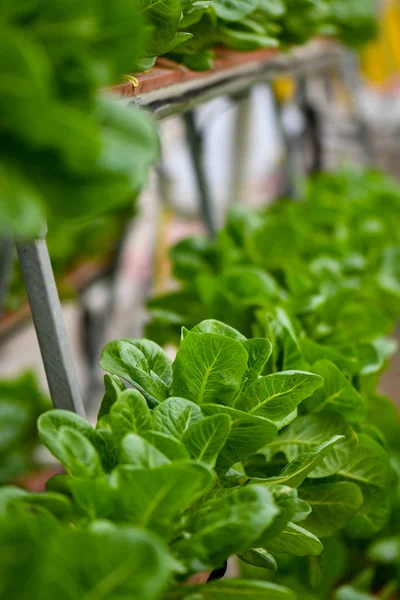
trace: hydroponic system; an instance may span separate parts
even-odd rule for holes
[[[30,372],[0,381],[0,600],[371,600],[400,598],[400,421],[395,402],[381,392],[380,381],[397,349],[396,328],[400,312],[400,186],[388,175],[376,170],[374,142],[361,113],[358,51],[378,34],[378,6],[371,0],[97,0],[75,0],[4,0],[0,5],[0,343],[5,344],[32,316],[52,402]],[[92,420],[93,389],[82,393],[60,303],[103,279],[113,291],[128,224],[141,213],[139,198],[161,156],[158,128],[170,116],[181,118],[198,190],[199,212],[205,233],[180,240],[169,251],[173,285],[146,299],[147,323],[143,337],[105,340],[105,324],[113,309],[110,301],[101,324],[85,312],[84,343],[92,377],[97,361],[104,373],[104,389]],[[276,122],[286,149],[282,193],[266,206],[257,209],[247,206],[244,179],[249,90],[260,83],[272,90]],[[232,201],[220,225],[204,160],[205,137],[196,115],[199,105],[224,96],[238,107],[235,143],[237,147]],[[325,169],[323,123],[313,103],[315,82],[330,95],[336,91],[350,114],[365,168]],[[304,128],[299,140],[286,133],[283,112],[289,101],[301,111]],[[42,467],[38,446],[52,457],[51,470]]]

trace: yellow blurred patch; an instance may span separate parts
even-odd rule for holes
[[[394,78],[398,78],[400,74],[400,0],[385,0],[380,23],[380,34],[379,39],[367,45],[362,54],[361,60],[363,73],[365,77],[372,85],[379,86],[383,86],[391,82]]]
[[[274,80],[273,85],[274,92],[279,102],[284,102],[290,100],[294,95],[296,87],[295,81],[291,78],[287,77],[281,77]]]

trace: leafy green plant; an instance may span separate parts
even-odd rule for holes
[[[234,2],[227,0],[220,0],[193,2],[186,0],[182,4],[183,14],[178,26],[181,35],[191,35],[172,52],[171,56],[194,70],[203,70],[211,67],[214,55],[212,48],[216,43],[240,51],[249,51],[269,47],[275,48],[304,43],[319,33],[341,39],[351,46],[358,46],[373,38],[376,33],[375,7],[371,1],[361,7],[356,3],[346,3],[341,0],[238,0]]]
[[[378,173],[343,172],[339,174],[321,176],[309,184],[306,201],[296,204],[282,201],[263,213],[234,209],[215,243],[199,237],[182,241],[172,251],[175,275],[184,282],[179,290],[149,301],[152,318],[147,333],[161,343],[177,341],[180,322],[191,328],[196,320],[223,316],[228,323],[247,335],[264,336],[271,340],[273,350],[264,372],[273,374],[286,369],[299,369],[320,374],[325,384],[299,405],[300,417],[281,432],[282,437],[301,445],[303,438],[312,435],[314,418],[325,418],[332,427],[338,417],[356,429],[360,445],[352,469],[361,461],[371,467],[368,490],[361,485],[363,504],[358,516],[347,525],[341,534],[329,533],[329,503],[325,499],[324,480],[317,486],[311,473],[312,486],[305,486],[304,500],[317,507],[309,517],[310,530],[323,538],[325,552],[317,566],[306,568],[301,559],[279,562],[280,574],[274,579],[297,591],[302,598],[318,599],[329,598],[335,585],[344,579],[355,579],[354,586],[339,593],[344,597],[354,589],[356,593],[371,593],[382,589],[388,581],[396,580],[397,554],[389,565],[373,554],[365,553],[368,539],[395,535],[400,529],[396,509],[399,505],[400,494],[396,483],[400,449],[398,444],[399,416],[391,401],[375,392],[380,377],[397,345],[389,336],[400,313],[399,273],[396,265],[399,245],[400,195],[397,185]],[[271,459],[271,451],[264,450],[245,460],[245,468],[254,475],[265,473]],[[391,466],[384,476],[386,483],[379,481],[383,470],[369,458],[369,449],[381,446],[384,455],[389,448]],[[297,458],[289,443],[272,447],[272,459],[282,467],[285,461]],[[346,499],[347,484],[356,480],[339,469],[344,481],[338,481],[337,497]],[[337,552],[349,557],[330,570],[331,554]],[[356,580],[364,568],[371,574],[370,579]],[[333,500],[334,514],[340,520],[340,510]],[[320,529],[321,524],[330,537],[326,539]]]
[[[233,210],[215,243],[203,238],[193,238],[180,242],[171,252],[175,277],[183,282],[180,290],[150,300],[149,305],[154,321],[149,327],[150,338],[163,342],[179,339],[179,322],[191,327],[199,320],[210,317],[221,318],[247,335],[256,333],[258,327],[265,327],[268,315],[279,307],[289,314],[289,325],[309,354],[317,355],[316,346],[329,347],[328,354],[340,354],[339,366],[352,375],[378,372],[394,346],[384,337],[391,331],[399,310],[399,275],[395,268],[399,242],[398,224],[400,217],[400,195],[398,187],[378,173],[323,175],[311,183],[304,203],[279,202],[264,212],[253,212],[240,208]]]
[[[24,238],[42,234],[45,220],[90,219],[126,204],[135,197],[158,154],[158,142],[153,122],[144,112],[122,106],[106,98],[103,89],[116,83],[125,72],[134,72],[152,67],[158,55],[165,54],[197,70],[211,68],[214,54],[211,48],[219,43],[239,51],[303,43],[321,31],[343,38],[349,43],[364,41],[374,32],[373,7],[346,6],[341,0],[226,0],[165,0],[85,2],[66,0],[54,6],[46,0],[14,3],[7,0],[0,7],[0,78],[4,82],[0,95],[0,220],[4,231]]]
[[[65,584],[63,574],[68,569],[68,586],[91,598],[113,597],[158,598],[241,598],[244,593],[252,597],[295,598],[288,588],[266,581],[210,582],[201,587],[181,585],[192,574],[222,567],[230,555],[236,554],[245,563],[275,570],[278,557],[319,557],[325,548],[319,537],[328,538],[346,527],[355,537],[383,527],[389,517],[390,505],[382,506],[392,475],[387,452],[376,439],[375,433],[363,425],[364,405],[350,383],[343,393],[343,404],[332,414],[329,407],[316,413],[312,409],[318,402],[326,381],[319,373],[300,370],[269,372],[273,351],[270,341],[263,337],[247,339],[233,328],[211,319],[182,332],[182,340],[174,362],[152,341],[132,338],[108,343],[103,352],[100,365],[106,370],[105,391],[96,429],[76,414],[53,409],[39,418],[40,439],[63,465],[67,474],[52,477],[44,494],[29,494],[11,486],[1,489],[0,504],[7,521],[4,543],[27,521],[46,518],[45,532],[48,536],[45,547],[57,553],[61,544],[68,544],[67,559],[55,565],[50,583],[45,577],[50,559],[37,536],[42,527],[41,521],[29,526],[33,548],[38,543],[44,563],[34,581],[40,598],[51,589],[59,594]],[[19,597],[21,586],[34,577],[31,565],[26,571],[23,583],[6,575],[7,592]],[[329,386],[342,385],[341,375],[328,363],[319,367],[328,371]],[[147,577],[133,576],[145,567],[136,544],[143,544],[143,556],[160,556],[142,572]],[[94,555],[85,566],[77,566],[79,544]],[[113,567],[126,552],[130,562],[114,574]],[[110,580],[105,577],[101,566],[111,560]],[[10,558],[6,570],[17,568]],[[299,416],[300,407],[306,403],[303,415]]]

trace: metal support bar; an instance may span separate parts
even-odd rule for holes
[[[311,159],[309,168],[306,168],[308,176],[321,171],[323,168],[323,150],[321,124],[318,113],[310,101],[307,91],[307,82],[305,77],[300,77],[298,84],[298,101],[299,107],[303,115],[305,122],[305,129],[303,137],[303,150],[306,152],[305,144],[309,141],[311,148]]]
[[[45,239],[39,239],[29,243],[17,242],[17,249],[23,277],[31,308],[33,318],[52,400],[55,407],[72,411],[84,417],[85,413],[80,390],[74,367],[72,355],[67,336],[60,302]]]
[[[4,234],[0,239],[0,316],[2,315],[4,302],[5,298],[8,293],[12,270],[13,258],[13,242],[12,238]]]
[[[231,195],[230,199],[232,203],[238,203],[243,200],[243,190],[245,178],[246,161],[248,154],[248,144],[249,138],[250,116],[251,90],[247,90],[231,97],[236,104],[236,115],[233,151],[233,165]]]
[[[284,155],[283,172],[284,179],[281,191],[281,195],[287,198],[297,199],[298,194],[295,179],[296,171],[294,157],[294,146],[286,131],[283,121],[282,111],[282,107],[272,86],[270,86],[272,95],[275,115],[277,127],[281,138],[285,156]]]
[[[194,170],[198,187],[201,214],[210,238],[215,238],[216,232],[216,226],[214,213],[212,205],[210,190],[204,166],[203,159],[204,141],[202,132],[198,128],[195,122],[194,114],[192,111],[184,114],[183,116],[188,144]]]

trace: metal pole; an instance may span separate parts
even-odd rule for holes
[[[55,408],[66,409],[85,417],[85,413],[80,390],[74,367],[72,355],[66,331],[60,302],[45,239],[38,239],[31,242],[17,242],[16,244],[23,277],[30,305],[52,400]]]
[[[284,159],[283,170],[284,180],[281,192],[281,195],[287,198],[296,199],[298,195],[295,181],[296,175],[296,169],[294,157],[294,142],[290,138],[284,126],[282,114],[282,107],[273,88],[272,84],[270,87],[272,95],[277,127],[282,141],[284,152]]]
[[[307,82],[305,77],[301,77],[298,82],[298,103],[299,107],[302,112],[305,122],[305,130],[303,134],[303,151],[305,157],[307,149],[305,145],[307,138],[311,144],[311,159],[309,168],[306,171],[306,175],[311,175],[321,171],[323,168],[323,154],[322,133],[320,121],[318,113],[310,102],[307,90]]]
[[[13,258],[13,241],[11,237],[7,235],[0,236],[0,317],[3,312],[4,301],[8,291],[11,277]]]
[[[184,114],[183,116],[188,144],[193,166],[195,173],[198,187],[201,213],[205,225],[210,238],[215,238],[216,232],[216,226],[214,212],[212,206],[211,196],[203,162],[204,141],[202,133],[196,125],[193,110]]]
[[[251,96],[250,89],[236,95],[232,98],[236,103],[236,113],[235,134],[233,148],[233,169],[232,176],[231,203],[238,203],[243,200],[244,183],[245,179],[246,160],[248,155],[248,144],[250,121],[250,112]]]

